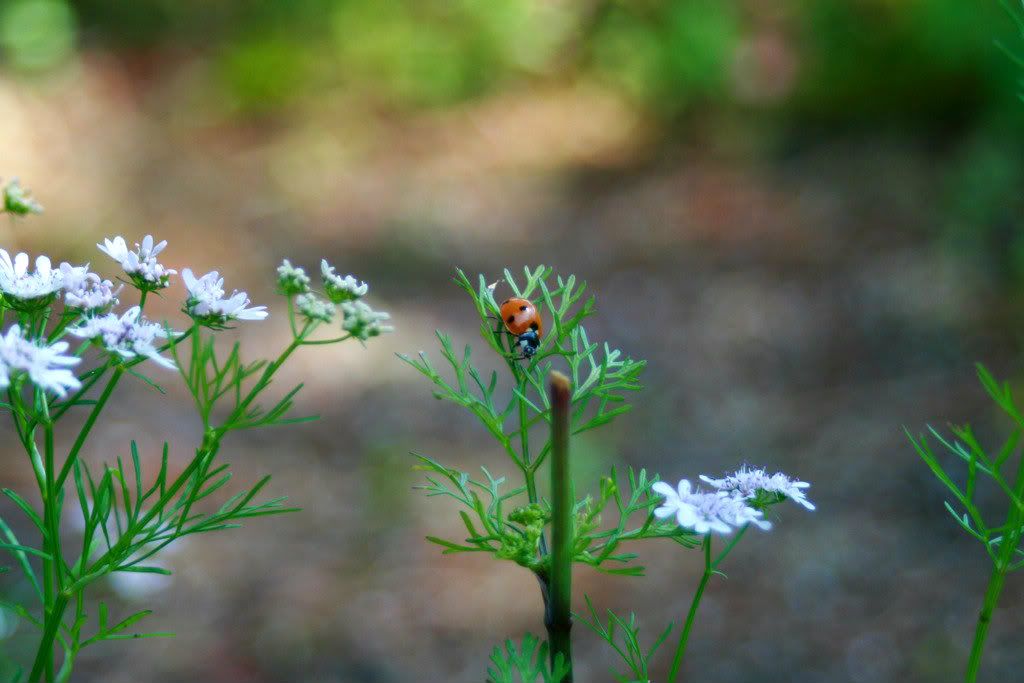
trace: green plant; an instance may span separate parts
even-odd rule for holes
[[[706,570],[677,647],[670,681],[676,677],[704,587],[750,523],[768,528],[762,517],[764,509],[789,497],[813,509],[802,493],[807,484],[759,470],[742,470],[721,480],[704,479],[717,491],[691,491],[687,481],[673,489],[645,471],[628,470],[624,483],[614,468],[601,479],[594,494],[580,496],[571,483],[570,437],[604,426],[630,410],[625,397],[640,390],[639,377],[645,365],[604,344],[592,342],[582,324],[595,311],[595,303],[574,276],[556,276],[549,267],[525,268],[522,284],[506,269],[502,281],[512,296],[532,300],[548,327],[534,357],[521,357],[516,337],[505,329],[494,293],[499,283],[489,284],[482,275],[475,284],[459,269],[454,281],[468,294],[479,316],[479,331],[486,347],[500,359],[511,385],[507,391],[496,370],[487,375],[474,363],[471,345],[457,353],[451,337],[439,331],[437,337],[450,375],[442,374],[423,351],[417,357],[399,356],[434,384],[436,398],[457,404],[474,414],[516,472],[514,484],[482,467],[483,478],[474,478],[421,453],[415,456],[427,482],[419,487],[429,496],[455,500],[467,536],[458,540],[428,536],[445,553],[486,553],[501,561],[511,561],[531,571],[538,580],[544,610],[550,666],[545,675],[556,681],[572,681],[570,588],[574,563],[612,574],[642,576],[637,554],[623,549],[626,542],[666,538],[685,548],[702,547],[707,559]],[[625,623],[612,615],[610,624],[625,627],[625,649],[616,645],[614,628],[600,626],[592,607],[590,627],[621,655],[633,677],[647,671],[647,660],[658,648],[642,651],[636,640],[635,619]],[[711,559],[711,532],[726,533],[741,529],[713,563]],[[551,492],[546,499],[538,489],[537,474],[542,465],[550,466]],[[510,648],[505,670],[527,671],[522,680],[534,680],[540,670],[508,664],[516,658]],[[532,647],[536,639],[529,634],[523,644]]]
[[[251,307],[244,291],[225,296],[222,279],[215,271],[196,278],[187,267],[182,273],[188,291],[183,309],[191,323],[184,332],[143,318],[147,298],[167,289],[176,273],[156,261],[166,244],[147,237],[132,251],[121,237],[105,241],[99,248],[122,265],[127,287],[138,291],[138,304],[121,314],[113,312],[123,289],[80,266],[64,263],[54,269],[46,257],[39,257],[32,272],[26,255],[0,252],[0,324],[9,325],[0,340],[0,386],[7,398],[0,406],[9,412],[18,444],[24,450],[38,489],[39,507],[9,488],[1,491],[25,516],[39,544],[17,538],[13,526],[0,519],[0,549],[13,556],[39,606],[3,601],[0,606],[40,630],[39,644],[27,681],[68,681],[80,651],[97,642],[169,635],[136,632],[135,627],[151,610],[114,618],[105,603],[91,604],[87,590],[114,573],[171,573],[155,561],[167,546],[189,536],[239,527],[246,519],[291,511],[283,497],[263,498],[269,475],[223,499],[232,475],[227,464],[218,461],[227,436],[237,431],[306,421],[314,418],[289,416],[300,385],[264,404],[265,396],[281,366],[301,347],[367,339],[386,330],[385,317],[356,300],[366,289],[345,298],[341,333],[324,338],[314,337],[334,316],[334,307],[313,293],[304,272],[285,262],[278,272],[292,333],[290,343],[272,360],[245,361],[238,342],[223,350],[220,335],[237,321],[266,319],[265,306]],[[122,380],[128,375],[163,393],[161,382],[143,373],[149,364],[177,371],[193,399],[202,424],[202,438],[187,465],[179,470],[169,459],[170,445],[164,443],[156,473],[142,471],[143,458],[134,439],[127,445],[128,457],[112,454],[102,467],[90,466],[80,455]],[[65,506],[79,512],[82,527],[75,538],[66,528]],[[58,433],[70,422],[74,438],[68,452],[58,452]],[[337,301],[335,277],[324,276],[326,293]],[[61,419],[81,413],[80,422]],[[82,340],[72,352],[69,340]],[[92,366],[76,375],[72,368]]]
[[[982,544],[992,564],[990,576],[979,615],[964,680],[971,683],[977,680],[983,652],[993,614],[1008,575],[1024,566],[1024,547],[1020,544],[1024,533],[1024,457],[1019,448],[1024,422],[1024,417],[1014,400],[1008,383],[999,383],[980,363],[977,368],[979,378],[985,390],[1002,412],[1011,419],[1013,429],[998,450],[990,452],[983,448],[969,426],[951,426],[952,438],[945,437],[929,426],[928,431],[945,450],[966,466],[966,478],[946,467],[932,449],[926,435],[915,436],[907,430],[907,435],[918,454],[953,497],[954,502],[946,501],[944,507],[963,530]],[[987,521],[977,500],[979,481],[989,480],[1007,500],[1001,522],[994,524]]]

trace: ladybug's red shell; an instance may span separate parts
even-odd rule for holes
[[[543,334],[542,321],[539,313],[534,305],[528,300],[521,298],[509,298],[500,305],[500,315],[507,330],[514,335],[521,335],[531,330],[537,333],[538,338]]]

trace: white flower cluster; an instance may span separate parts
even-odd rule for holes
[[[69,330],[71,334],[80,338],[96,340],[111,354],[115,354],[124,359],[130,360],[138,356],[144,356],[166,368],[173,370],[176,366],[172,360],[161,356],[153,342],[168,337],[167,331],[160,325],[147,320],[142,316],[140,306],[129,308],[121,317],[114,313],[88,318],[80,325]]]
[[[69,346],[67,342],[58,342],[51,345],[40,344],[25,337],[19,325],[12,325],[4,335],[0,336],[0,389],[5,389],[10,386],[13,377],[21,372],[27,374],[32,383],[63,398],[68,390],[78,389],[82,385],[70,368],[81,362],[80,358],[64,354]]]
[[[303,268],[292,265],[289,260],[285,259],[277,269],[278,277],[278,285],[280,293],[284,295],[295,295],[308,293],[310,290],[310,279]]]
[[[781,472],[770,475],[762,468],[749,468],[745,466],[739,470],[720,479],[713,479],[702,474],[700,479],[719,491],[735,495],[746,500],[753,501],[764,495],[784,497],[790,499],[809,510],[814,510],[816,506],[806,498],[805,489],[810,487],[809,483],[793,479]]]
[[[97,244],[98,248],[119,263],[125,272],[139,289],[151,291],[168,287],[170,278],[176,271],[165,267],[157,261],[156,257],[167,245],[166,240],[156,243],[151,235],[146,235],[141,244],[136,242],[136,250],[130,250],[126,242],[120,235],[111,239],[105,239],[103,244]]]
[[[307,292],[296,297],[295,302],[296,307],[302,315],[311,321],[317,321],[328,323],[333,319],[335,312],[335,308],[332,303],[321,299],[311,292]]]
[[[7,300],[18,307],[37,302],[47,303],[49,297],[59,291],[63,286],[62,271],[52,268],[50,258],[40,255],[35,261],[35,272],[29,272],[29,256],[25,253],[18,253],[13,259],[6,250],[0,249],[0,289]]]
[[[266,318],[268,314],[265,306],[249,307],[250,300],[246,292],[233,291],[230,297],[225,298],[224,281],[216,270],[197,278],[190,269],[184,268],[181,274],[188,292],[185,312],[199,322],[212,328],[219,328],[234,320],[261,320]]]
[[[369,287],[365,282],[361,282],[351,275],[340,276],[327,260],[323,259],[320,265],[324,299],[316,295],[310,288],[310,280],[303,269],[292,265],[290,261],[284,260],[277,270],[279,291],[287,296],[296,295],[294,303],[299,313],[310,322],[330,322],[336,314],[336,308],[341,310],[342,329],[361,341],[392,331],[392,327],[383,323],[390,319],[389,313],[374,310],[361,299],[367,294]]]
[[[381,334],[393,331],[393,326],[383,324],[391,318],[388,313],[375,311],[368,305],[359,300],[351,302],[345,302],[341,304],[343,315],[342,328],[353,336],[363,341]]]
[[[688,480],[682,479],[676,489],[665,482],[656,482],[651,489],[665,498],[664,503],[653,512],[657,518],[664,519],[674,516],[681,527],[690,528],[701,534],[713,531],[725,534],[730,533],[734,527],[740,527],[752,523],[766,530],[771,528],[771,523],[762,519],[764,513],[747,505],[743,499],[729,495],[723,492],[708,492],[693,488]]]
[[[73,266],[65,262],[60,265],[60,271],[66,306],[73,309],[94,312],[103,310],[110,306],[118,303],[117,296],[123,287],[119,286],[115,289],[111,281],[101,279],[99,275],[88,271],[88,266]]]
[[[771,523],[763,519],[761,507],[787,497],[810,510],[816,507],[807,499],[804,490],[811,484],[794,480],[782,473],[770,475],[763,469],[749,469],[745,467],[721,479],[713,479],[702,475],[700,479],[714,488],[709,492],[692,487],[688,479],[681,480],[676,489],[664,482],[656,482],[651,489],[665,499],[660,507],[653,512],[660,520],[675,516],[678,524],[702,534],[712,531],[724,534],[730,533],[733,529],[752,524],[766,530],[771,528]]]
[[[368,285],[364,282],[359,282],[353,275],[340,276],[335,273],[335,268],[324,258],[321,263],[321,273],[325,293],[330,300],[337,304],[354,301],[364,296],[368,291]]]
[[[13,256],[0,248],[0,306],[36,315],[63,294],[64,310],[77,312],[78,320],[68,320],[67,334],[96,343],[111,355],[126,361],[145,357],[166,368],[175,368],[173,361],[161,355],[157,340],[168,339],[168,331],[161,325],[144,319],[140,305],[119,313],[112,312],[122,288],[90,271],[88,265],[76,266],[65,262],[55,269],[47,256],[36,257],[32,271],[29,256],[23,252]],[[339,277],[325,259],[321,265],[326,300],[313,293],[307,272],[285,260],[278,269],[278,285],[282,293],[294,297],[298,312],[311,322],[331,322],[340,306],[344,331],[363,341],[393,329],[385,323],[391,316],[374,310],[359,299],[368,292],[368,286],[351,276]],[[0,389],[10,386],[12,378],[24,372],[40,388],[63,396],[68,389],[80,388],[80,382],[68,368],[80,363],[79,357],[66,355],[67,342],[48,344],[42,339],[27,338],[21,326],[14,325],[0,339]],[[181,274],[188,293],[183,310],[198,323],[219,330],[236,320],[264,320],[268,314],[265,306],[252,306],[246,292],[233,291],[229,297],[224,291],[224,280],[216,270],[198,277],[186,267]],[[121,264],[132,285],[144,293],[166,288],[175,272],[156,261],[168,244],[148,235],[131,250],[122,236],[105,239],[97,248]]]
[[[24,216],[30,213],[42,213],[43,209],[41,205],[33,199],[28,191],[21,187],[17,178],[12,178],[4,187],[2,191],[2,202],[0,202],[0,211],[5,211],[13,215],[20,216]]]

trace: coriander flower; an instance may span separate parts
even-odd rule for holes
[[[12,325],[0,339],[0,389],[5,389],[10,386],[12,375],[22,372],[27,374],[32,383],[63,398],[68,390],[78,389],[82,384],[69,368],[79,364],[81,359],[77,357],[64,355],[69,346],[67,342],[58,342],[48,346],[33,340],[26,339],[18,325]]]
[[[748,501],[758,503],[758,507],[765,503],[775,501],[765,501],[761,496],[788,498],[809,510],[814,510],[816,506],[807,499],[804,489],[810,487],[809,483],[793,479],[781,472],[771,475],[763,468],[750,469],[745,466],[739,470],[720,479],[713,479],[702,474],[700,479],[720,491],[731,494]]]
[[[200,277],[196,278],[190,269],[186,268],[181,273],[189,294],[184,311],[199,323],[215,329],[223,328],[225,324],[233,320],[261,320],[266,318],[268,314],[265,306],[248,307],[250,300],[245,292],[234,291],[230,297],[224,298],[223,280],[217,271],[212,271]]]
[[[392,331],[393,327],[382,323],[390,319],[389,313],[375,311],[361,300],[352,302],[342,302],[341,307],[343,314],[342,328],[353,336],[363,341],[381,334]]]
[[[301,314],[311,321],[319,321],[327,323],[331,322],[335,313],[335,309],[333,304],[318,298],[315,294],[309,293],[305,293],[296,297],[295,304]]]
[[[13,215],[25,216],[30,213],[42,213],[43,209],[41,205],[29,196],[29,193],[21,187],[17,178],[12,178],[3,189],[3,210]]]
[[[337,304],[358,300],[368,292],[368,286],[365,282],[361,283],[351,275],[343,277],[336,274],[334,267],[330,266],[325,258],[321,263],[321,273],[326,295],[332,301]]]
[[[294,266],[285,258],[277,269],[279,290],[282,294],[287,295],[304,294],[310,292],[310,279],[303,268]]]
[[[665,498],[663,504],[654,510],[654,515],[660,519],[664,519],[675,516],[677,523],[684,528],[689,528],[700,534],[705,534],[713,531],[724,534],[730,533],[734,527],[741,527],[749,523],[766,530],[771,528],[771,524],[761,518],[763,513],[748,506],[743,500],[718,491],[708,492],[692,489],[689,481],[683,478],[675,489],[665,482],[657,482],[652,486],[652,490]]]
[[[104,239],[103,245],[97,244],[98,248],[119,263],[131,279],[134,286],[141,290],[152,291],[168,287],[170,276],[176,274],[176,270],[166,268],[156,260],[157,255],[167,246],[166,240],[156,243],[151,235],[146,235],[141,244],[137,242],[135,251],[129,249],[124,239],[120,236],[116,236],[112,239]]]
[[[19,308],[18,304],[43,305],[49,303],[51,296],[61,289],[63,281],[60,271],[53,269],[49,258],[43,255],[36,258],[34,272],[29,272],[29,256],[25,253],[18,253],[13,260],[6,250],[0,249],[0,290],[8,301]]]
[[[69,329],[69,333],[80,338],[96,340],[109,352],[129,361],[141,355],[168,369],[174,369],[176,366],[173,360],[161,356],[154,343],[158,339],[164,339],[168,337],[167,331],[160,324],[149,321],[142,317],[140,306],[129,308],[121,317],[114,313],[88,318],[81,325]]]
[[[89,311],[100,311],[118,302],[117,296],[124,285],[114,288],[111,280],[102,280],[98,274],[88,272],[88,266],[72,266],[65,262],[60,265],[60,270],[65,297],[65,304],[67,308]]]

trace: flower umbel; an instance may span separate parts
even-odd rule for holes
[[[277,269],[278,277],[278,288],[280,293],[287,296],[308,293],[310,290],[310,279],[303,268],[294,266],[286,258]]]
[[[176,367],[173,361],[160,355],[158,350],[154,344],[155,340],[167,338],[167,331],[159,324],[149,321],[142,317],[140,306],[129,308],[121,317],[114,313],[85,319],[84,323],[69,330],[71,334],[81,338],[97,340],[108,352],[129,360],[141,355],[166,368],[172,369]]]
[[[368,339],[393,330],[392,326],[383,323],[391,318],[388,313],[375,311],[368,305],[361,301],[342,302],[341,307],[343,314],[342,328],[353,336],[364,341]]]
[[[245,292],[233,291],[231,297],[225,298],[224,281],[216,270],[197,278],[188,267],[182,270],[182,276],[189,294],[184,311],[199,323],[213,329],[220,329],[233,320],[261,320],[266,318],[268,314],[265,306],[248,307],[250,300]]]
[[[81,384],[70,368],[80,363],[81,359],[73,356],[64,355],[69,345],[65,342],[60,342],[47,346],[25,338],[20,327],[14,324],[4,335],[0,336],[0,390],[9,387],[13,376],[21,372],[26,373],[33,384],[44,390],[49,391],[61,397],[65,396],[67,390],[80,388]]]
[[[761,519],[764,513],[747,505],[742,499],[720,492],[707,492],[692,488],[688,480],[684,479],[679,482],[678,487],[674,488],[665,482],[657,482],[652,486],[652,490],[665,498],[664,503],[653,512],[657,518],[664,519],[674,516],[681,527],[693,529],[697,533],[704,534],[712,531],[728,535],[735,528],[751,523],[764,530],[771,529],[771,523]]]
[[[354,301],[364,296],[368,291],[368,285],[364,282],[359,282],[353,275],[340,276],[335,273],[335,268],[328,263],[324,258],[321,263],[321,272],[325,293],[330,300],[337,304]]]
[[[12,178],[3,189],[3,210],[14,215],[24,216],[30,213],[40,214],[43,210],[41,205],[29,196],[29,192],[21,187],[17,178]]]
[[[37,257],[34,272],[28,272],[29,258],[26,253],[19,253],[12,259],[6,250],[0,249],[0,289],[8,302],[16,308],[34,307],[49,304],[51,296],[61,289],[63,282],[61,272],[52,268],[50,259],[44,255]]]
[[[759,507],[776,501],[780,498],[787,498],[809,510],[814,510],[816,506],[807,499],[804,489],[809,488],[809,483],[796,480],[780,472],[770,475],[764,468],[749,468],[745,466],[735,472],[720,479],[713,479],[702,474],[700,479],[719,491],[735,495]]]
[[[65,262],[60,265],[60,272],[65,293],[65,304],[67,308],[89,311],[101,311],[118,302],[117,296],[123,286],[119,286],[115,289],[111,281],[101,279],[99,275],[88,271],[88,266],[73,266]]]
[[[134,286],[143,291],[154,291],[169,286],[170,276],[176,274],[175,270],[166,268],[156,260],[157,255],[167,246],[166,240],[156,243],[151,235],[146,235],[141,243],[136,243],[136,250],[130,250],[122,236],[116,236],[112,239],[105,239],[103,244],[97,244],[98,248],[119,263],[130,278]]]
[[[307,293],[296,296],[295,304],[300,313],[310,321],[317,321],[328,323],[333,319],[335,312],[335,308],[333,304],[327,301],[321,299],[312,293]]]

